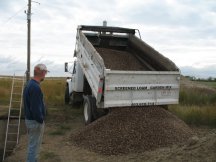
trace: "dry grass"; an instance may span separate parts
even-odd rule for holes
[[[54,79],[56,80],[45,80],[45,81],[41,83],[42,90],[43,90],[45,98],[45,101],[47,105],[56,106],[63,106],[64,104],[65,81],[64,79],[58,79],[60,80]]]
[[[180,118],[183,120],[188,124],[197,125],[206,125],[214,127],[216,127],[216,107],[214,106],[204,106],[206,107],[198,106],[187,106],[177,105],[175,106],[170,106],[169,110],[175,114]]]
[[[53,79],[46,80],[40,84],[44,93],[45,99],[47,105],[57,106],[64,105],[64,99],[65,83],[65,79],[61,78],[61,79]],[[10,100],[10,96],[12,83],[12,79],[5,78],[1,78],[0,81],[0,105],[4,105],[6,104],[8,105]]]
[[[10,98],[11,88],[12,79],[6,78],[1,78],[0,81],[0,105],[9,105]]]
[[[200,87],[192,87],[188,88],[184,87],[180,89],[180,104],[183,105],[192,105],[203,106],[212,105],[216,105],[216,90],[208,88]]]
[[[203,82],[199,82],[198,86],[196,86],[195,82],[192,83],[186,86],[185,85],[181,86],[180,95],[180,104],[178,105],[168,107],[170,111],[174,113],[188,124],[201,125],[206,125],[216,127],[216,91],[212,86],[212,82],[208,87],[206,83],[205,84],[205,85],[200,84]]]

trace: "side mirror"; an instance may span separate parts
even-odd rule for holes
[[[66,62],[65,65],[65,72],[68,72],[68,62]]]

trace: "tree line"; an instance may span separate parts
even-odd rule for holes
[[[201,78],[193,76],[184,76],[187,78],[192,81],[201,81],[212,82],[216,82],[216,78],[215,77]]]

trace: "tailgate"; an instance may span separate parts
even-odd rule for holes
[[[105,76],[104,99],[104,108],[111,107],[135,106],[159,105],[178,104],[179,97],[180,79],[180,72],[176,71],[136,71],[119,71],[105,70]]]

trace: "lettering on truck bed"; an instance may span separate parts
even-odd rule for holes
[[[153,102],[149,102],[145,103],[132,103],[131,106],[148,106],[157,105]]]
[[[115,90],[142,90],[153,89],[157,90],[160,89],[158,90],[163,89],[172,89],[172,86],[141,86],[133,87],[135,86],[127,87],[122,87],[124,86],[121,87],[117,86],[119,87],[114,87]]]

